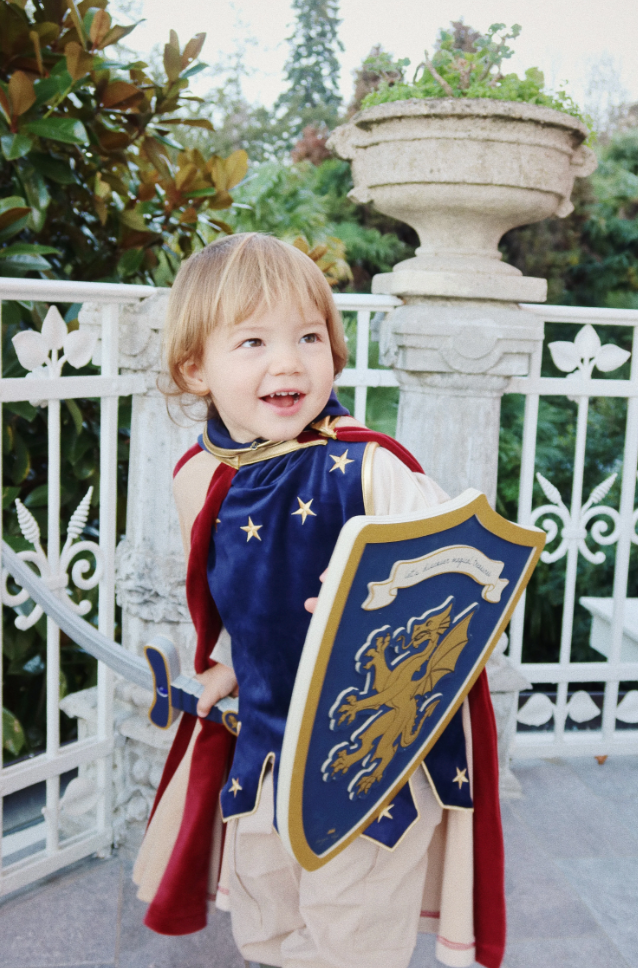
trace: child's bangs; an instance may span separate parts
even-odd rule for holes
[[[263,236],[254,236],[243,245],[238,245],[226,268],[223,281],[219,288],[219,299],[215,315],[225,325],[234,325],[257,313],[268,311],[279,305],[293,305],[301,312],[307,311],[310,301],[330,326],[335,310],[331,291],[321,272],[307,256],[289,244]]]

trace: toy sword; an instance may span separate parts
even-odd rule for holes
[[[203,683],[181,674],[178,653],[170,639],[160,635],[154,637],[144,648],[147,664],[140,658],[108,638],[75,613],[59,599],[6,542],[2,540],[2,561],[5,568],[67,635],[81,647],[122,676],[155,694],[148,717],[156,727],[167,729],[180,711],[197,716],[197,702],[204,689]],[[240,724],[237,717],[237,698],[226,697],[214,705],[205,719],[222,724],[234,735],[238,734]]]

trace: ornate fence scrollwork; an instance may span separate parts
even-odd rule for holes
[[[586,544],[588,535],[599,545],[607,546],[615,543],[619,538],[620,516],[616,509],[599,504],[614,484],[617,475],[613,474],[593,489],[587,501],[580,510],[577,519],[573,520],[570,511],[565,505],[558,489],[539,472],[536,477],[545,495],[551,503],[540,506],[532,512],[531,521],[533,525],[541,518],[540,524],[548,534],[547,545],[552,543],[560,533],[560,543],[553,551],[545,550],[540,557],[544,563],[553,563],[565,555],[570,542],[574,541],[578,542],[578,550],[590,563],[598,565],[605,561],[605,555],[602,550],[594,551]],[[593,519],[601,515],[609,519],[596,521],[588,532],[587,527]],[[544,515],[554,515],[562,524],[562,529],[550,516],[543,518]]]
[[[98,543],[88,540],[79,540],[87,523],[93,490],[91,486],[69,520],[66,540],[62,550],[57,568],[52,566],[40,543],[40,528],[35,518],[19,499],[15,501],[20,528],[24,537],[35,549],[19,552],[19,557],[35,565],[48,586],[61,595],[69,583],[68,569],[79,554],[86,552],[94,557],[95,563],[92,574],[85,577],[92,567],[87,557],[76,561],[71,568],[71,582],[84,592],[97,586],[103,574],[103,556]],[[2,579],[2,603],[17,609],[29,600],[29,594],[24,588],[14,594],[7,588],[8,572],[3,568]],[[19,614],[15,621],[16,627],[23,631],[35,625],[44,612],[38,604],[27,614]],[[66,596],[67,605],[83,617],[92,609],[92,603],[87,598],[76,604],[71,597]]]

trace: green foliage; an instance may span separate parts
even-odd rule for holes
[[[318,122],[332,128],[337,121],[341,98],[338,85],[340,67],[337,52],[345,49],[338,37],[338,0],[293,0],[292,6],[296,16],[294,33],[288,38],[290,53],[285,66],[285,77],[288,87],[275,104],[275,113],[283,116],[293,143],[306,125]]]
[[[572,199],[575,205],[575,212],[565,220],[556,218],[509,232],[503,239],[501,246],[505,259],[529,274],[549,279],[549,302],[618,308],[638,308],[638,232],[636,216],[638,212],[638,129],[618,132],[607,146],[598,146],[599,167],[589,179],[577,179]]]
[[[352,186],[350,167],[347,162],[332,158],[317,166],[304,162],[292,165],[274,161],[262,164],[244,181],[235,194],[235,204],[229,220],[234,231],[262,231],[290,241],[301,235],[312,246],[337,240],[343,247],[345,258],[352,271],[350,279],[343,273],[340,278],[341,289],[346,285],[354,291],[364,291],[369,288],[371,276],[380,271],[390,271],[394,263],[411,255],[413,251],[411,245],[396,234],[395,227],[409,237],[405,228],[368,208],[356,205],[346,197]]]
[[[35,271],[65,278],[118,281],[166,281],[166,265],[202,244],[202,237],[229,230],[217,213],[232,206],[230,191],[245,175],[248,163],[244,151],[225,159],[182,148],[173,135],[184,126],[212,129],[209,119],[184,116],[189,79],[204,67],[198,60],[206,34],[198,34],[182,48],[173,30],[163,52],[164,77],[150,77],[144,61],[124,63],[108,57],[105,50],[135,29],[112,24],[107,0],[39,0],[32,9],[22,4],[0,0],[0,145],[3,158],[0,174],[0,243],[12,239],[24,247],[0,260],[0,273],[19,276]]]
[[[459,22],[452,24],[452,31],[441,30],[432,59],[425,51],[424,61],[417,66],[411,82],[405,81],[404,72],[410,61],[404,58],[395,62],[385,51],[374,54],[364,62],[364,68],[379,77],[378,86],[363,98],[362,107],[414,98],[421,99],[448,97],[484,98],[531,103],[564,111],[582,120],[582,114],[569,95],[562,90],[550,95],[544,91],[544,75],[538,68],[529,68],[522,79],[514,73],[501,74],[501,65],[515,53],[507,42],[520,34],[521,27],[515,24],[508,33],[504,24],[492,24],[484,36]]]

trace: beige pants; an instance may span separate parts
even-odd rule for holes
[[[441,810],[421,769],[410,781],[420,817],[393,852],[361,837],[320,870],[307,873],[287,853],[273,827],[273,786],[271,773],[266,777],[256,813],[228,822],[225,856],[228,869],[233,936],[244,958],[283,968],[407,968],[415,947],[427,864],[427,851],[435,828],[443,818]]]

